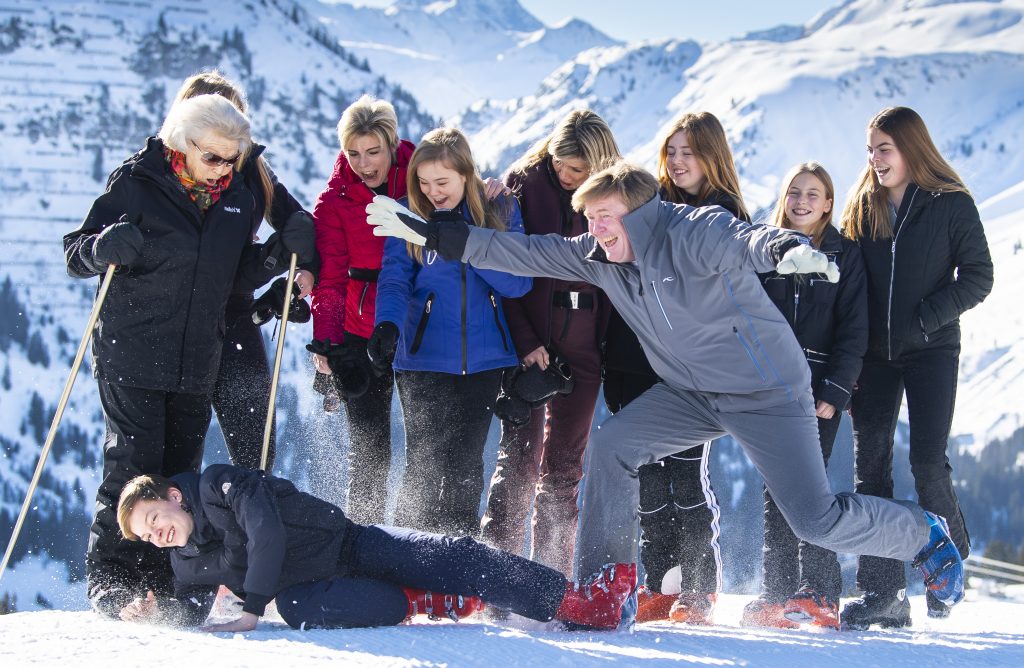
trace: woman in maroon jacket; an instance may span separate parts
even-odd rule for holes
[[[371,372],[365,346],[374,326],[377,277],[381,267],[385,238],[374,236],[366,220],[365,208],[377,193],[396,199],[406,196],[406,168],[415,146],[398,138],[396,113],[390,103],[364,95],[345,110],[337,127],[341,149],[330,180],[316,202],[313,214],[316,227],[316,245],[322,261],[320,280],[312,295],[314,338],[326,354],[314,354],[313,359],[318,375],[317,387],[327,387],[332,395],[336,386],[346,403],[349,426],[349,487],[346,513],[357,523],[383,523],[387,497],[386,485],[391,459],[390,409],[392,401],[394,375],[389,369],[381,375]],[[347,393],[344,382],[333,383],[325,377],[333,374],[368,379],[368,385]]]
[[[600,387],[600,344],[610,307],[600,290],[588,284],[535,277],[532,290],[521,298],[504,300],[504,308],[514,344],[524,367],[536,364],[545,369],[555,353],[569,362],[575,381],[573,393],[557,396],[546,406],[532,410],[529,422],[519,427],[503,420],[501,442],[482,526],[483,539],[513,554],[522,551],[527,513],[534,502],[530,558],[571,576],[576,529],[578,484],[582,476],[582,463]],[[588,232],[586,219],[571,207],[572,193],[592,172],[621,157],[610,129],[603,119],[589,110],[578,110],[565,117],[548,137],[536,144],[511,168],[506,183],[518,195],[527,234],[557,233],[569,238]]]

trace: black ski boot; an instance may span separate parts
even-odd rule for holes
[[[929,618],[944,619],[949,617],[951,609],[939,600],[930,590],[926,590],[927,613]]]
[[[873,625],[877,625],[883,628],[902,628],[911,626],[910,605],[903,588],[895,592],[881,594],[869,592],[862,597],[848,603],[844,608],[840,616],[843,630],[866,630]]]

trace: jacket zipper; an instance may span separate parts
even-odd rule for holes
[[[364,282],[364,285],[360,297],[357,311],[359,316],[363,316],[363,305],[369,286],[369,282]]]
[[[800,284],[798,279],[794,278],[793,280],[794,284],[794,299],[793,326],[794,330],[796,329],[798,318],[800,295]]]
[[[762,383],[766,383],[767,379],[762,368],[756,359],[750,347],[740,333],[737,327],[733,326],[733,330],[735,335],[748,355],[759,375],[761,377]]]
[[[851,392],[845,388],[838,384],[828,379],[824,379],[824,383],[835,387],[842,391],[849,396],[852,396]]]
[[[430,293],[427,297],[421,317],[416,329],[413,342],[410,348],[410,354],[416,354],[421,346],[423,337],[428,323],[432,307],[432,303],[435,298],[435,293]]]
[[[468,365],[467,360],[468,356],[467,343],[467,296],[466,273],[466,263],[460,263],[461,283],[461,343],[462,365],[462,375],[466,375],[468,371]]]
[[[501,337],[503,347],[507,353],[509,350],[507,338],[504,330],[501,324],[497,302],[493,291],[489,291],[489,297],[493,310],[495,323]]]
[[[893,289],[895,268],[896,246],[898,237],[902,230],[911,210],[918,188],[915,186],[906,214],[895,231],[893,240],[891,246],[891,265],[890,282],[888,296],[887,325],[887,359],[892,361],[891,328],[891,320]]]
[[[661,302],[660,297],[656,288],[655,280],[652,280],[651,283],[653,291],[660,309],[667,324],[670,330],[674,329]]]

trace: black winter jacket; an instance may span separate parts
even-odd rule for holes
[[[893,238],[876,240],[863,236],[859,241],[867,272],[870,328],[869,356],[885,360],[894,360],[905,354],[928,348],[948,347],[960,349],[959,315],[982,302],[991,290],[993,283],[993,267],[983,227],[973,199],[964,192],[928,192],[911,183],[907,189],[896,217]]]
[[[647,376],[652,384],[658,380],[658,376],[653,370],[635,334],[626,324],[618,312],[612,309],[608,322],[604,344],[604,362],[607,370]],[[712,191],[705,201],[697,203],[685,202],[690,205],[699,207],[720,206],[734,216],[738,214],[732,197],[718,191]],[[750,218],[742,218],[748,223]]]
[[[354,525],[338,507],[298,490],[287,480],[231,465],[212,465],[201,474],[185,473],[172,478],[180,488],[194,522],[194,529],[186,545],[172,550],[171,557],[177,597],[184,598],[199,585],[225,585],[244,600],[243,611],[262,616],[267,605],[281,590],[298,583],[328,579],[344,573],[343,554]]]
[[[790,324],[807,357],[812,376],[812,390],[814,398],[831,404],[838,410],[843,410],[850,400],[855,382],[859,376],[868,341],[868,321],[866,279],[861,253],[856,243],[842,237],[836,228],[828,225],[819,250],[835,261],[840,271],[840,281],[833,285],[821,274],[803,276],[785,275],[770,272],[759,275],[766,292]]]
[[[142,231],[145,242],[141,254],[131,267],[118,269],[102,308],[93,340],[94,373],[109,382],[148,389],[199,394],[211,391],[216,379],[224,330],[224,308],[233,286],[253,291],[287,266],[287,258],[275,255],[284,252],[282,245],[255,245],[251,235],[263,207],[243,178],[234,177],[219,199],[203,217],[163,158],[163,142],[151,137],[144,149],[127,160],[109,179],[106,191],[94,203],[79,229],[63,237],[68,275],[83,279],[103,273],[107,267],[93,257],[93,243],[97,235],[124,215]],[[252,157],[263,150],[257,146]]]

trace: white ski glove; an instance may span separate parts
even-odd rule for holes
[[[823,273],[831,284],[839,281],[840,273],[838,267],[834,261],[830,261],[827,255],[815,249],[808,244],[802,244],[787,251],[776,267],[776,272],[783,275],[795,273],[800,274]]]
[[[419,216],[389,197],[377,195],[370,204],[366,205],[367,223],[374,226],[373,232],[374,236],[386,236],[400,238],[419,246],[425,246],[427,239],[428,224]]]

